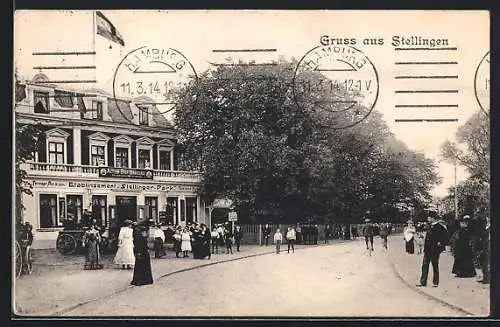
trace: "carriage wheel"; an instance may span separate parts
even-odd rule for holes
[[[23,266],[22,257],[22,253],[20,244],[16,241],[15,244],[15,274],[16,278],[19,278],[22,272],[22,264]]]
[[[25,271],[27,274],[31,274],[33,270],[33,264],[32,251],[30,246],[28,249],[27,247],[26,259],[27,257],[27,262],[24,263]]]
[[[58,236],[56,243],[56,247],[59,252],[64,255],[67,254],[71,254],[75,251],[77,247],[77,243],[74,237],[70,235],[66,234],[63,234]]]

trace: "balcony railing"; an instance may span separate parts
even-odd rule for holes
[[[63,164],[59,164],[35,162],[27,162],[23,168],[27,170],[28,174],[35,175],[65,176],[84,177],[99,177],[99,173],[99,169],[104,168],[99,166]],[[200,182],[202,178],[202,174],[198,172],[184,171],[158,170],[152,170],[153,176],[153,180],[158,181],[165,181],[180,180],[194,182]],[[137,170],[133,168],[126,168],[129,170]],[[109,179],[109,177],[100,177],[101,178]],[[140,171],[145,169],[136,169]]]

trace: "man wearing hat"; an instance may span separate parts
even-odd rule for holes
[[[446,227],[438,222],[436,218],[429,216],[427,219],[430,224],[430,227],[426,234],[424,242],[424,252],[420,282],[417,286],[420,287],[425,287],[427,283],[429,268],[429,264],[432,264],[433,270],[433,286],[437,287],[439,283],[439,259],[440,255],[444,250],[448,240]]]

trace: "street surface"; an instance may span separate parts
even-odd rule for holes
[[[63,316],[356,316],[385,316],[412,317],[462,316],[463,314],[428,298],[416,292],[397,278],[390,266],[387,254],[376,243],[375,254],[370,257],[365,250],[363,240],[321,247],[303,248],[292,254],[282,251],[279,255],[271,254],[208,266],[157,279],[153,285],[131,288],[113,296],[88,303],[65,312]]]

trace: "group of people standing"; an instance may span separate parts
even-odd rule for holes
[[[296,236],[295,244],[303,244],[307,245],[318,244],[319,236],[319,229],[318,225],[308,225],[298,224],[293,228],[295,232]],[[272,230],[269,224],[265,224],[265,225],[262,229],[262,235],[263,239],[261,244],[267,246],[269,245],[269,241],[271,238],[271,242],[275,243],[271,235],[272,234]]]
[[[239,252],[243,235],[243,231],[240,225],[236,225],[232,231],[228,223],[223,224],[215,224],[212,228],[211,234],[212,254],[218,254],[219,247],[225,247],[225,254],[234,254],[232,249],[233,243],[236,247],[236,251]]]
[[[410,254],[415,254],[415,243],[418,248],[417,253],[423,253],[422,269],[420,283],[416,286],[426,286],[428,277],[429,266],[432,265],[433,271],[433,287],[439,286],[439,262],[440,254],[445,251],[446,245],[451,245],[454,259],[452,270],[452,274],[459,278],[470,278],[476,276],[476,266],[480,267],[482,271],[482,279],[477,281],[486,284],[490,282],[489,261],[489,244],[490,240],[489,221],[482,221],[477,218],[473,219],[468,215],[466,215],[447,226],[443,221],[433,217],[428,217],[426,223],[420,223],[416,225],[410,220],[404,229],[405,251]]]

